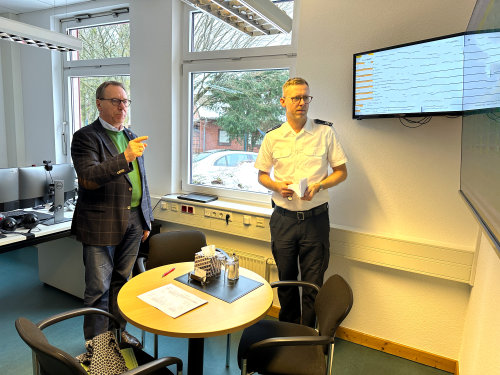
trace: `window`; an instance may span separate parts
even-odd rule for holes
[[[82,40],[84,49],[80,52],[76,51],[69,54],[70,60],[89,60],[107,58],[113,58],[130,57],[130,29],[128,21],[116,23],[95,25],[87,27],[71,28],[68,29],[70,35]]]
[[[218,133],[218,144],[221,145],[230,145],[230,140],[228,132],[219,128]],[[195,136],[192,138],[196,137],[196,134],[192,134]]]
[[[249,48],[290,45],[291,41],[291,34],[283,34],[283,33],[252,37],[235,29],[229,25],[218,19],[200,11],[192,12],[191,18],[192,34],[190,50],[194,52],[207,51],[224,50],[240,48]],[[294,2],[286,0],[284,1],[275,1],[276,6],[283,10],[293,19],[293,10]]]
[[[71,108],[72,116],[73,132],[95,121],[99,114],[96,105],[95,90],[103,81],[112,80],[123,83],[127,92],[130,92],[130,77],[128,76],[96,76],[70,77],[71,99]],[[127,117],[124,123],[130,123],[129,119],[131,114],[132,106],[128,107]]]
[[[192,159],[196,161],[197,155],[217,148],[226,150],[225,155],[213,154],[213,164],[205,160],[192,162],[191,184],[209,187],[217,187],[254,192],[267,193],[266,189],[257,182],[257,171],[253,166],[260,147],[260,143],[266,131],[285,120],[279,100],[282,86],[289,76],[289,69],[267,69],[259,70],[205,72],[191,73],[193,109],[191,140]],[[213,168],[215,167],[231,167],[229,168]]]
[[[251,37],[235,29],[214,17],[198,11],[190,11],[187,16],[191,38],[186,43],[185,60],[183,66],[185,84],[187,121],[190,125],[183,138],[188,145],[184,164],[182,190],[208,192],[227,197],[269,201],[268,190],[258,183],[256,170],[254,164],[263,138],[267,130],[285,121],[285,113],[279,101],[283,83],[289,78],[295,62],[295,49],[291,34]],[[278,6],[293,15],[294,1],[278,1]]]
[[[82,51],[69,53],[63,58],[64,80],[64,94],[66,117],[69,121],[71,134],[82,127],[91,123],[97,119],[98,113],[95,102],[95,91],[99,84],[106,80],[115,80],[123,83],[130,96],[129,58],[130,54],[130,27],[128,19],[128,9],[124,8],[120,12],[108,13],[104,12],[93,15],[86,19],[80,20],[72,18],[61,21],[63,31],[82,40],[84,45]],[[128,111],[128,117],[126,123],[130,121],[132,105]]]

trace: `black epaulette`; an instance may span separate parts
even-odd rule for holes
[[[314,123],[323,125],[332,126],[334,125],[332,124],[334,123],[330,122],[324,120],[318,119],[314,119]]]
[[[271,128],[266,131],[266,134],[281,127],[281,124],[276,126],[272,128]]]

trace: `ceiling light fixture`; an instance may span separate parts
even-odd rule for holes
[[[280,33],[289,33],[292,29],[292,20],[288,15],[269,0],[180,0],[185,3],[195,7],[210,15],[217,17],[231,26],[251,36],[269,35]]]
[[[0,39],[7,40],[33,46],[63,52],[82,50],[82,41],[74,37],[42,28],[6,18],[0,17]]]

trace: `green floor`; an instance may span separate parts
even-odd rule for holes
[[[0,254],[0,335],[2,342],[0,353],[0,375],[27,375],[32,373],[30,350],[18,336],[14,326],[15,318],[22,316],[37,321],[56,313],[83,306],[81,300],[51,287],[42,284],[38,279],[37,258],[36,248],[31,247]],[[444,375],[449,373],[403,359],[391,355],[342,340],[338,340],[335,347],[334,375],[357,375],[361,374],[378,375]],[[205,360],[204,371],[205,375],[239,374],[236,358],[238,342],[241,333],[234,333],[232,337],[232,351],[230,368],[225,368],[225,356],[226,336],[205,339]],[[54,345],[64,347],[69,352],[76,355],[84,351],[81,318],[48,328],[45,332]],[[180,357],[187,364],[187,339],[159,337],[159,354]],[[153,336],[148,334],[146,349],[152,353]],[[129,326],[129,332],[140,337],[140,330]]]

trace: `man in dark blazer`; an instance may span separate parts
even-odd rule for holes
[[[142,142],[149,137],[139,137],[123,126],[130,102],[123,84],[115,81],[108,81],[101,84],[96,91],[96,104],[99,111],[99,118],[91,124],[74,133],[71,148],[72,157],[79,183],[78,198],[72,222],[72,232],[83,245],[83,256],[85,268],[85,287],[84,302],[85,306],[99,308],[112,313],[120,322],[120,327],[110,327],[107,318],[88,314],[84,319],[84,334],[87,341],[95,336],[112,328],[122,328],[122,340],[140,346],[139,341],[124,330],[126,323],[119,312],[117,304],[117,294],[130,275],[138,253],[140,243],[148,237],[153,216],[144,164],[143,153],[148,144]]]

